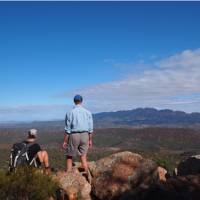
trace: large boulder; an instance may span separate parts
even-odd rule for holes
[[[177,175],[181,176],[186,175],[195,175],[200,174],[200,155],[195,155],[197,156],[192,156],[181,162],[180,163],[177,168]]]
[[[141,156],[137,154],[126,151],[126,152],[117,153],[107,157],[101,159],[96,162],[95,166],[92,167],[91,171],[93,178],[92,184],[93,188],[93,194],[99,199],[107,199],[107,200],[123,198],[123,196],[128,194],[130,192],[138,191],[138,188],[148,188],[150,184],[159,179],[158,175],[157,166],[154,162],[148,159],[145,159]]]
[[[65,199],[64,195],[67,199],[72,200],[80,200],[78,199],[87,200],[91,200],[90,194],[91,192],[91,186],[86,180],[80,173],[77,168],[73,168],[71,171],[66,173],[66,172],[61,171],[56,174],[56,178],[60,184],[60,186],[62,190],[60,197],[61,199]]]
[[[170,178],[165,181],[167,182],[161,182],[154,184],[148,189],[140,192],[140,195],[136,194],[138,195],[132,198],[134,199],[141,200],[199,200],[200,198],[200,176],[198,175],[190,175],[186,176],[179,176],[175,178]]]
[[[76,167],[80,172],[84,171],[84,169],[81,163],[82,162],[74,162],[75,169]],[[96,162],[94,161],[90,161],[89,163],[88,161],[88,166],[90,170],[90,171],[94,171],[93,170],[96,166]]]

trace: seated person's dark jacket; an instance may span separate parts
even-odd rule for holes
[[[37,156],[37,154],[40,150],[41,152],[41,148],[39,144],[37,143],[30,143],[26,141],[23,141],[27,144],[29,144],[28,153],[29,160],[30,162],[34,159],[33,158]],[[37,164],[41,165],[39,164],[41,164],[39,160],[39,158],[36,158]]]

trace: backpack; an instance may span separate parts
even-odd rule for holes
[[[24,142],[20,142],[22,143],[15,143],[12,148],[11,151],[10,158],[10,162],[9,167],[10,171],[14,171],[18,166],[29,165],[31,161],[29,159],[28,154],[28,150],[31,145]]]

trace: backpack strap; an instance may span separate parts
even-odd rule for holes
[[[32,166],[33,163],[36,168],[38,167],[38,165],[36,160],[37,158],[37,156],[35,156],[32,160],[29,165]]]
[[[36,143],[30,143],[24,142],[24,143],[26,146],[26,151],[25,155],[28,162],[30,160],[28,155],[28,151],[31,146],[35,144]],[[32,161],[31,160],[31,162],[32,162]]]

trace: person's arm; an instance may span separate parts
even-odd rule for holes
[[[71,125],[70,114],[69,117],[67,113],[65,119],[65,131],[63,143],[63,148],[66,149],[67,147],[69,134],[71,133]]]
[[[93,118],[91,113],[89,113],[89,125],[88,123],[89,127],[89,131],[88,129],[89,133],[89,147],[91,148],[93,144]]]
[[[88,129],[89,129],[88,131],[91,135],[93,132],[93,118],[91,113],[89,113],[88,125]]]
[[[92,148],[93,144],[93,133],[89,133],[89,147]]]
[[[66,113],[65,122],[65,132],[66,134],[70,134],[71,132],[71,113],[67,114]]]
[[[67,148],[69,135],[65,133],[64,134],[63,148],[66,149]]]

